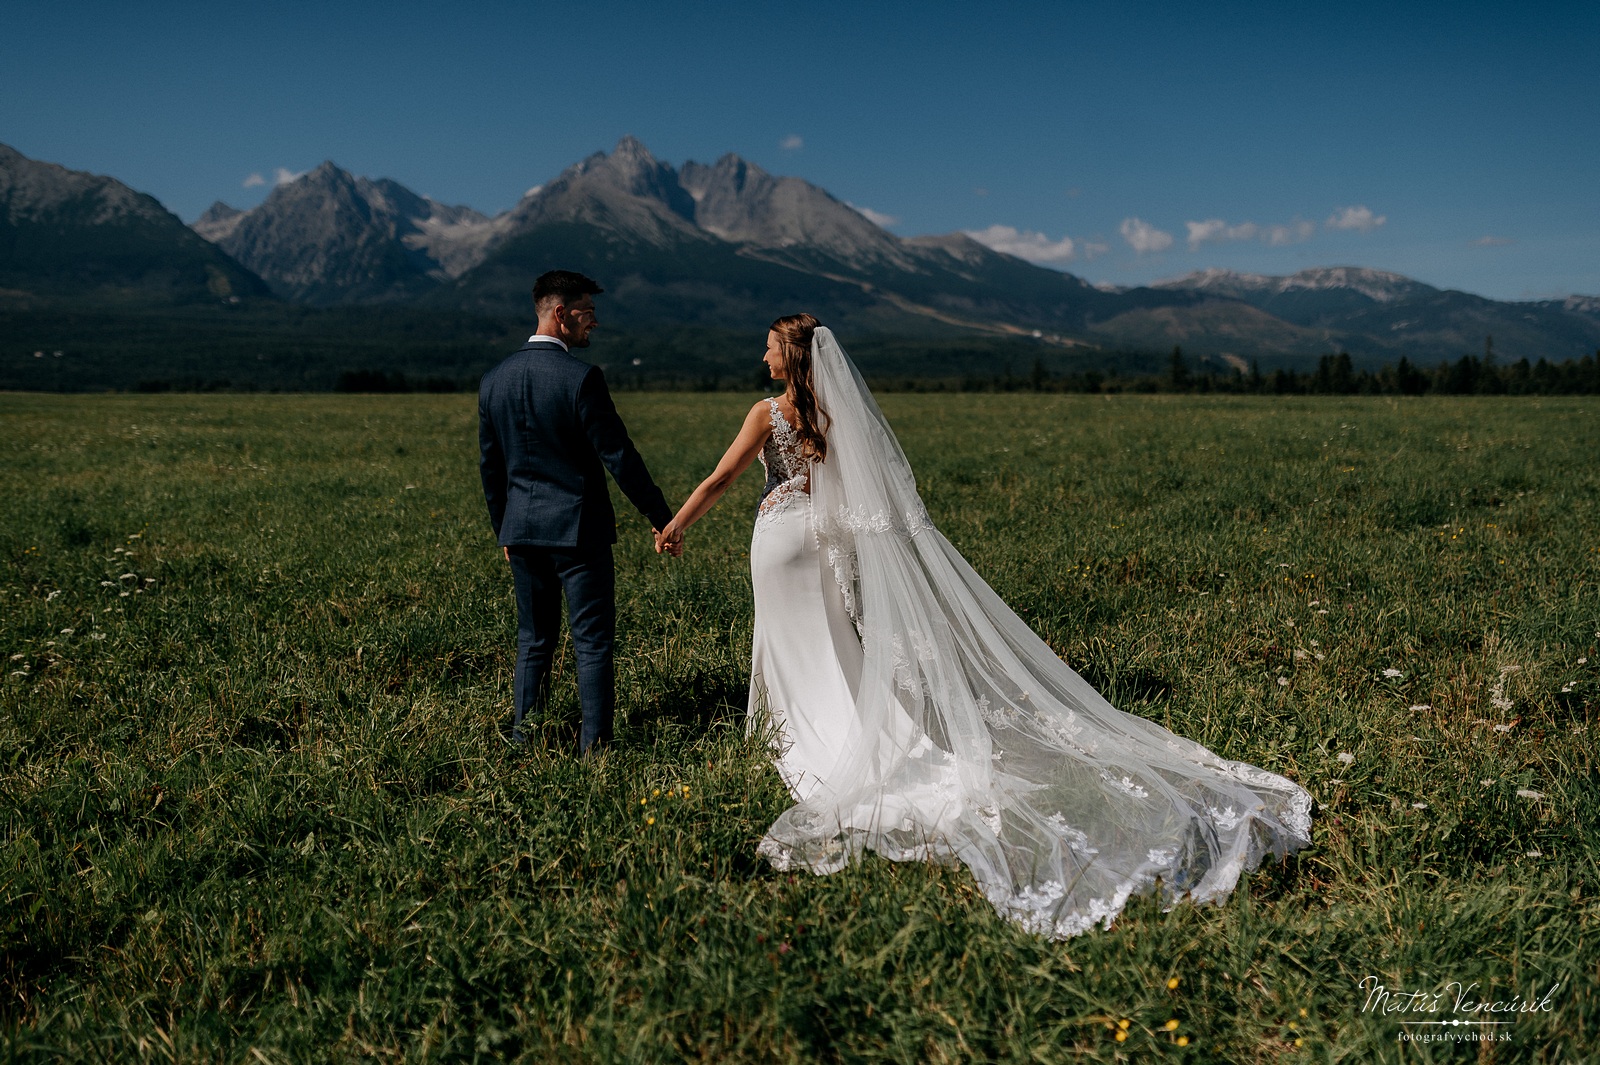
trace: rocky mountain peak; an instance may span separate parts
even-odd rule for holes
[[[914,261],[897,238],[824,190],[798,178],[776,176],[730,152],[709,166],[688,161],[680,173],[680,183],[694,202],[693,217],[697,225],[720,238],[777,250],[802,248],[807,256],[822,256],[853,270],[888,264],[907,271],[917,269]]]
[[[289,183],[304,181],[310,184],[345,183],[353,183],[354,179],[353,175],[346,171],[330,160],[326,160],[312,170]]]
[[[197,222],[221,222],[238,216],[244,213],[241,209],[235,208],[221,200],[217,200],[201,215]]]
[[[15,224],[57,218],[71,225],[144,224],[167,225],[173,216],[154,197],[139,193],[113,178],[68,169],[57,164],[32,160],[13,148],[0,144],[0,218]]]
[[[187,302],[266,294],[260,280],[200,238],[155,199],[111,178],[30,159],[11,147],[0,145],[0,287],[28,292],[65,291],[80,297],[103,287],[125,293],[135,289],[151,299]]]
[[[1381,303],[1411,297],[1438,290],[1399,274],[1368,268],[1345,266],[1308,268],[1285,278],[1278,279],[1280,292],[1298,289],[1320,290],[1327,289],[1349,289]]]
[[[217,243],[230,235],[246,212],[218,200],[213,203],[193,224],[191,228],[206,240]]]
[[[1379,303],[1411,298],[1438,290],[1399,274],[1368,268],[1345,266],[1308,268],[1286,276],[1252,274],[1217,268],[1208,268],[1176,278],[1155,283],[1152,287],[1167,289],[1184,289],[1246,299],[1299,292],[1341,292],[1353,293]]]

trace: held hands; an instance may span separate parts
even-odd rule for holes
[[[672,522],[664,529],[655,531],[655,548],[658,553],[666,553],[675,558],[681,557],[684,549],[682,528],[677,527],[676,522]]]

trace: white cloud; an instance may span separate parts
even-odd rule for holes
[[[276,185],[284,185],[294,181],[305,174],[307,172],[295,172],[283,167],[277,167],[274,172],[274,179],[273,183]]]
[[[253,172],[243,180],[242,185],[245,188],[251,188],[261,186],[266,184],[265,178],[259,172]]]
[[[1187,241],[1191,250],[1207,243],[1254,239],[1260,232],[1260,228],[1253,222],[1245,222],[1234,225],[1230,225],[1221,219],[1209,219],[1201,222],[1189,221],[1185,223],[1188,230]]]
[[[1075,254],[1075,243],[1068,235],[1057,241],[1052,241],[1042,233],[1017,229],[1011,226],[993,225],[981,231],[965,231],[966,235],[994,250],[1038,263],[1071,261]]]
[[[1267,226],[1262,232],[1262,238],[1271,246],[1282,246],[1302,242],[1309,239],[1315,234],[1316,226],[1311,222],[1302,220],[1290,224]]]
[[[1364,233],[1369,232],[1385,224],[1387,220],[1385,215],[1375,215],[1366,205],[1346,206],[1327,219],[1326,225],[1331,229],[1354,230]]]
[[[1084,242],[1079,247],[1084,259],[1089,260],[1110,251],[1110,244],[1093,240]]]
[[[783,150],[788,151],[794,151],[803,148],[804,144],[803,138],[797,134],[789,134],[782,139],[779,143],[779,147]]]
[[[885,229],[900,222],[897,217],[865,207],[856,205],[847,201],[845,204],[876,225]]]
[[[1499,247],[1508,246],[1516,243],[1515,239],[1490,235],[1486,235],[1471,242],[1471,246],[1476,247]]]
[[[1164,251],[1172,245],[1173,239],[1171,234],[1156,228],[1136,217],[1128,217],[1121,223],[1120,233],[1137,254],[1141,254]]]

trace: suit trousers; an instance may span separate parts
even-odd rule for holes
[[[514,734],[521,734],[526,721],[537,722],[543,715],[550,685],[552,660],[560,635],[560,606],[564,590],[576,664],[582,719],[579,749],[587,752],[595,743],[608,744],[612,740],[614,704],[615,577],[611,544],[594,547],[509,547],[509,555],[514,577],[519,617],[518,652],[515,668],[515,703]]]

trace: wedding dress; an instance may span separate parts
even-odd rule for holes
[[[750,701],[751,726],[770,729],[777,767],[796,802],[775,820],[757,849],[778,869],[833,873],[868,848],[892,860],[961,861],[999,912],[1033,932],[1061,939],[1110,923],[1133,894],[1158,889],[1168,910],[1182,900],[1217,902],[1269,854],[1281,857],[1310,843],[1310,795],[1283,776],[1225,759],[1146,720],[1118,711],[1071,669],[1003,603],[930,522],[899,444],[858,372],[828,329],[819,326],[813,337],[813,383],[819,407],[826,413],[827,460],[809,464],[775,400],[769,401],[773,431],[760,457],[768,476],[750,547],[755,610]]]

